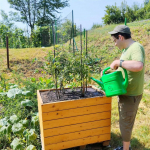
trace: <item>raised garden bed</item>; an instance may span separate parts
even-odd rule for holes
[[[55,89],[47,90],[37,90],[38,102],[39,116],[42,146],[44,150],[58,150],[95,143],[110,141],[111,123],[111,97],[106,97],[102,91],[100,91],[94,87],[90,86],[85,94],[85,97],[80,97],[80,88],[78,88],[73,92],[69,89],[65,89],[64,93],[60,94],[58,101],[55,95],[56,91]]]

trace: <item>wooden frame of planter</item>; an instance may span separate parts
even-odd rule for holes
[[[42,146],[43,150],[57,150],[69,148],[73,147],[86,145],[89,144],[102,142],[105,144],[107,142],[109,146],[109,142],[111,137],[111,97],[105,97],[107,96],[99,97],[85,98],[76,100],[62,101],[43,104],[43,102],[40,95],[40,92],[47,91],[49,90],[38,90],[37,92],[38,102],[39,116],[41,136]],[[88,87],[90,88],[94,88],[95,90],[95,87],[91,86]],[[52,89],[50,90],[54,90],[56,89]],[[96,90],[98,90],[97,87]]]

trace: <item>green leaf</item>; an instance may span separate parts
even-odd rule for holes
[[[16,138],[12,141],[11,145],[12,149],[15,150],[24,150],[23,145],[20,140],[21,139]]]
[[[26,150],[36,150],[36,147],[33,145],[29,145]]]
[[[18,124],[14,124],[12,127],[12,132],[15,133],[19,134],[22,133],[23,129],[24,129],[22,124],[20,123],[16,123]]]
[[[22,91],[23,96],[24,95],[28,95],[29,92],[30,94],[30,91]]]
[[[32,107],[33,107],[34,104],[33,103],[31,100],[25,99],[27,100],[21,101],[21,106],[27,107],[25,106]]]
[[[9,87],[11,88],[9,89],[16,88],[18,87],[18,85],[13,85]]]
[[[0,120],[0,127],[8,125],[8,123],[7,118],[4,118]]]
[[[0,133],[6,134],[7,130],[7,128],[8,127],[4,126],[0,129]]]
[[[8,119],[6,118],[4,118],[0,120],[0,129],[1,127],[0,132],[1,132],[5,134],[8,133],[6,134],[11,133],[11,131],[12,125],[8,123]]]
[[[37,137],[37,135],[35,133],[35,129],[31,129],[28,134],[28,138],[29,142],[32,141],[34,141]]]
[[[13,115],[9,118],[11,119],[9,119],[12,124],[16,123],[19,119],[16,115]]]
[[[35,69],[34,73],[38,73],[40,71],[37,69]]]
[[[29,120],[22,120],[18,122],[21,123],[24,127],[28,127],[29,123]]]
[[[39,119],[38,114],[37,116],[33,116],[31,120],[31,123],[34,127],[38,125],[39,121]]]
[[[32,116],[38,116],[39,118],[39,113],[37,112],[33,113],[32,112]]]
[[[32,59],[32,63],[36,62],[35,61],[35,59]]]
[[[7,134],[11,133],[12,129],[12,125],[10,123],[7,127]]]
[[[28,130],[30,129],[27,129],[23,131],[23,135],[26,136],[27,136],[27,135],[29,131]]]
[[[22,92],[23,91],[17,88],[13,88],[15,89],[11,89],[7,92],[7,96],[10,98],[16,98],[14,97],[18,94],[21,94]]]
[[[7,95],[7,92],[1,92],[0,95],[4,96]]]
[[[12,125],[9,124],[8,126],[4,126],[0,129],[0,133],[7,134],[11,133],[12,129],[11,131],[12,127]]]

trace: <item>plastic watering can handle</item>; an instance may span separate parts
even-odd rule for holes
[[[124,88],[127,88],[128,84],[128,75],[126,69],[122,68],[124,70],[125,76],[125,81],[123,83]],[[110,69],[112,68],[108,67],[103,70],[103,75],[105,75],[105,72]]]
[[[105,68],[103,71],[103,75],[105,75],[105,72],[111,68],[109,67]]]
[[[126,89],[128,85],[128,75],[126,69],[122,68],[124,70],[125,76],[125,82],[124,80],[123,85]]]

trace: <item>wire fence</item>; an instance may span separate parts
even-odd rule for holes
[[[71,44],[72,43],[74,42],[70,40],[73,38],[76,33],[76,30],[73,19],[73,10],[72,12],[68,14],[65,18],[56,20],[52,22],[52,23],[48,25],[36,26],[34,30],[30,31],[28,25],[25,30],[14,27],[10,27],[0,23],[0,48],[6,48],[6,37],[8,37],[9,43],[9,48],[23,48],[42,47],[48,47],[53,45],[54,43],[54,31],[56,35],[55,38],[55,44],[65,44],[69,39]]]
[[[75,25],[73,12],[72,10],[65,18],[54,21],[49,25],[44,25],[36,27],[36,29],[31,33],[27,27],[24,31],[20,29],[14,28],[16,29],[11,30],[7,28],[4,30],[3,34],[0,34],[0,48],[6,48],[6,37],[8,37],[9,48],[19,48],[24,49],[22,48],[43,47],[47,47],[54,46],[54,50],[49,52],[52,57],[53,57],[53,61],[54,63],[61,57],[62,53],[67,57],[69,57],[68,54],[74,56],[75,60],[81,68],[80,70],[82,75],[83,71],[82,73],[82,67],[87,66],[85,65],[90,66],[90,69],[88,73],[90,72],[91,73],[99,71],[99,65],[100,59],[98,49],[95,49],[95,47],[87,44],[92,42],[95,43],[96,38],[91,38],[92,33],[94,37],[94,30],[92,31],[87,31],[81,27],[83,26],[81,24],[78,28],[76,24]],[[1,25],[1,29],[4,29],[6,27]],[[5,59],[7,58],[4,55]],[[90,35],[90,39],[89,37],[88,35]]]

